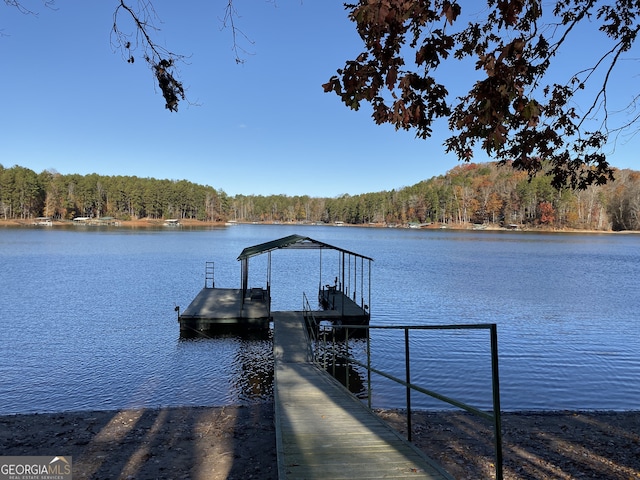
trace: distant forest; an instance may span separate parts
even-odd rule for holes
[[[193,219],[202,221],[275,222],[311,222],[397,225],[439,223],[454,226],[478,224],[511,225],[534,228],[599,230],[604,231],[640,230],[640,172],[629,170],[616,170],[616,181],[603,186],[592,186],[583,191],[557,190],[551,186],[549,177],[541,175],[530,180],[526,173],[493,163],[471,164],[458,165],[444,175],[422,181],[414,185],[388,191],[326,198],[279,195],[227,195],[224,191],[183,180],[162,180],[131,176],[63,175],[53,171],[36,172],[16,165],[10,168],[0,167],[0,218],[7,220],[49,217],[55,220],[70,220],[76,217],[112,217],[122,220],[143,219]]]

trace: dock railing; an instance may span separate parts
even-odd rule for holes
[[[317,323],[307,298],[303,293],[303,311],[309,334],[309,340],[314,361],[320,368],[327,370],[338,362],[343,362],[347,372],[345,379],[347,389],[349,389],[349,365],[356,365],[365,369],[367,373],[367,406],[372,409],[372,373],[379,375],[405,387],[407,426],[407,439],[412,442],[411,401],[411,392],[415,391],[471,413],[492,423],[494,434],[494,446],[495,476],[496,480],[503,480],[503,457],[498,358],[497,329],[496,324],[427,325],[419,326],[395,326],[333,325],[328,322]],[[488,330],[491,354],[492,411],[488,412],[411,382],[410,332],[426,330],[437,331],[466,330]],[[388,372],[372,366],[371,357],[371,342],[370,333],[374,330],[383,330],[404,331],[404,379],[399,378]],[[366,362],[362,362],[349,354],[349,339],[366,337]]]
[[[309,336],[308,336],[310,347],[313,347],[318,341],[319,326],[317,323],[307,297],[303,291],[303,302],[302,309]],[[316,357],[316,350],[312,348],[314,355],[314,362],[318,364],[318,360]]]

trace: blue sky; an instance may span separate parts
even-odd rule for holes
[[[64,174],[130,175],[191,181],[212,186],[231,194],[272,194],[334,196],[399,188],[444,173],[459,163],[452,155],[445,155],[442,141],[449,135],[443,121],[430,140],[417,140],[412,133],[373,124],[368,108],[357,112],[347,109],[334,94],[324,94],[321,85],[361,50],[361,43],[339,0],[235,1],[240,17],[236,23],[254,43],[244,45],[250,51],[244,64],[235,64],[230,30],[220,29],[226,1],[152,1],[162,22],[156,39],[175,52],[189,56],[180,73],[192,105],[182,104],[178,113],[169,113],[144,60],[128,65],[111,45],[110,35],[116,1],[57,0],[56,10],[48,10],[37,0],[24,0],[23,4],[40,12],[35,18],[2,5],[0,20],[0,56],[3,62],[0,86],[3,96],[0,118],[0,164],[9,167],[17,164],[39,172],[50,168]],[[610,160],[613,166],[635,168],[637,138],[618,144]],[[478,156],[475,161],[487,161],[486,157]]]

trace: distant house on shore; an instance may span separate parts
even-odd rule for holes
[[[38,217],[34,220],[33,225],[40,226],[52,226],[53,224],[52,219],[49,217]]]

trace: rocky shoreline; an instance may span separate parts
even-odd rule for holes
[[[225,479],[277,479],[277,465],[273,403],[264,403],[250,406],[188,407],[112,411],[72,412],[0,416],[0,451],[4,456],[25,455],[63,455],[72,457],[74,479]],[[580,479],[589,478],[616,480],[640,479],[640,411],[634,412],[534,412],[504,413],[502,419],[503,432],[504,478],[508,480]],[[414,412],[412,419],[414,443],[459,480],[492,479],[495,472],[492,428],[484,421],[465,413],[436,412]],[[404,434],[406,422],[403,411],[379,410],[377,415]]]

